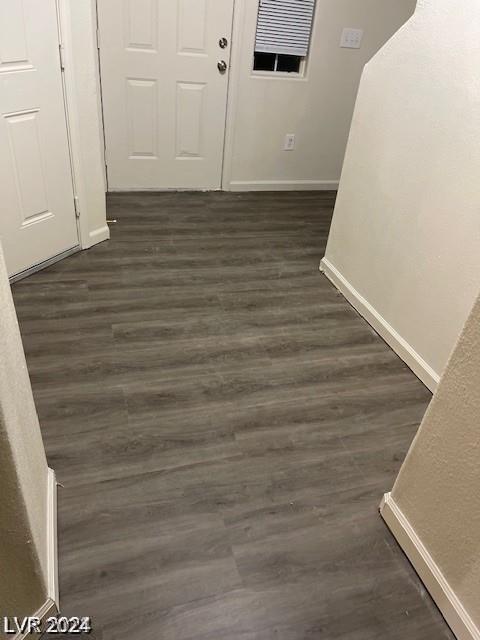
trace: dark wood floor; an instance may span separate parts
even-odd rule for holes
[[[436,640],[453,637],[377,513],[382,493],[390,489],[431,396],[424,387],[318,271],[330,224],[334,198],[332,193],[261,194],[126,194],[109,196],[109,216],[119,221],[112,228],[112,240],[66,260],[13,286],[13,290],[49,461],[63,486],[59,496],[60,582],[63,611],[68,615],[92,615],[96,638],[163,640]]]

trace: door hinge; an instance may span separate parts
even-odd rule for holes
[[[80,211],[79,200],[78,196],[74,196],[74,205],[76,219],[80,217]]]
[[[60,62],[60,66],[62,73],[65,69],[64,58],[64,48],[62,44],[59,44],[59,52]]]

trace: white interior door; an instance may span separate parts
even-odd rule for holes
[[[75,215],[62,80],[59,60],[56,0],[0,0],[0,239],[3,244],[9,275],[13,275],[78,245],[78,236]]]
[[[98,0],[100,35],[100,55],[109,189],[162,189],[169,188],[218,189],[221,182],[233,8],[233,0]],[[217,65],[222,60],[228,65],[225,72],[220,72]],[[224,37],[227,43],[224,49],[218,43]]]

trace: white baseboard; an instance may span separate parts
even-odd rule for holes
[[[55,603],[58,609],[59,607],[58,565],[57,521],[57,486],[55,472],[49,468],[48,473],[48,481],[47,530],[47,549],[48,571],[48,581],[47,590],[49,599]]]
[[[349,302],[367,321],[432,392],[437,388],[440,376],[413,348],[375,309],[343,276],[327,259],[323,258],[320,265],[320,269]]]
[[[408,558],[458,640],[480,640],[480,630],[475,624],[428,551],[390,493],[386,493],[380,506],[380,512],[382,517]]]
[[[41,621],[41,629],[45,629],[47,622],[48,618],[57,616],[59,612],[58,608],[55,602],[49,598],[48,598],[44,604],[37,611],[32,614],[32,617],[37,618]],[[19,632],[15,634],[12,640],[25,640],[28,638],[37,637],[38,639],[39,635],[35,632],[33,633],[23,632],[25,633]]]
[[[173,193],[182,192],[180,193],[197,192],[204,193],[221,191],[221,187],[213,187],[209,188],[199,187],[126,187],[113,187],[109,186],[108,191],[109,194],[135,193],[147,193],[152,194],[159,193]]]
[[[88,247],[81,247],[86,249],[97,244],[106,240],[110,239],[110,231],[108,225],[104,226],[94,230],[89,233],[89,241]]]
[[[32,617],[38,618],[42,623],[41,627],[45,629],[45,624],[48,618],[55,616],[59,613],[58,563],[57,526],[57,486],[55,472],[49,468],[47,482],[47,586],[47,598],[45,602],[36,612],[32,612]],[[37,634],[19,632],[14,636],[13,640],[24,640]]]
[[[225,190],[228,191],[290,191],[313,190],[329,190],[338,191],[339,181],[303,180],[284,181],[282,180],[272,180],[270,181],[232,181],[226,185]],[[109,187],[108,193],[143,192],[171,192],[194,191],[202,192],[217,191],[221,191],[221,189],[215,188],[161,188],[157,187],[153,188],[121,188]]]
[[[312,190],[338,190],[339,181],[307,180],[295,180],[289,181],[280,180],[262,181],[232,181],[228,184],[227,189],[233,191],[289,191]]]

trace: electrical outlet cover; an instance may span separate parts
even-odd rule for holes
[[[295,145],[295,134],[286,134],[285,139],[284,146],[284,150],[286,151],[290,151],[294,149]]]

